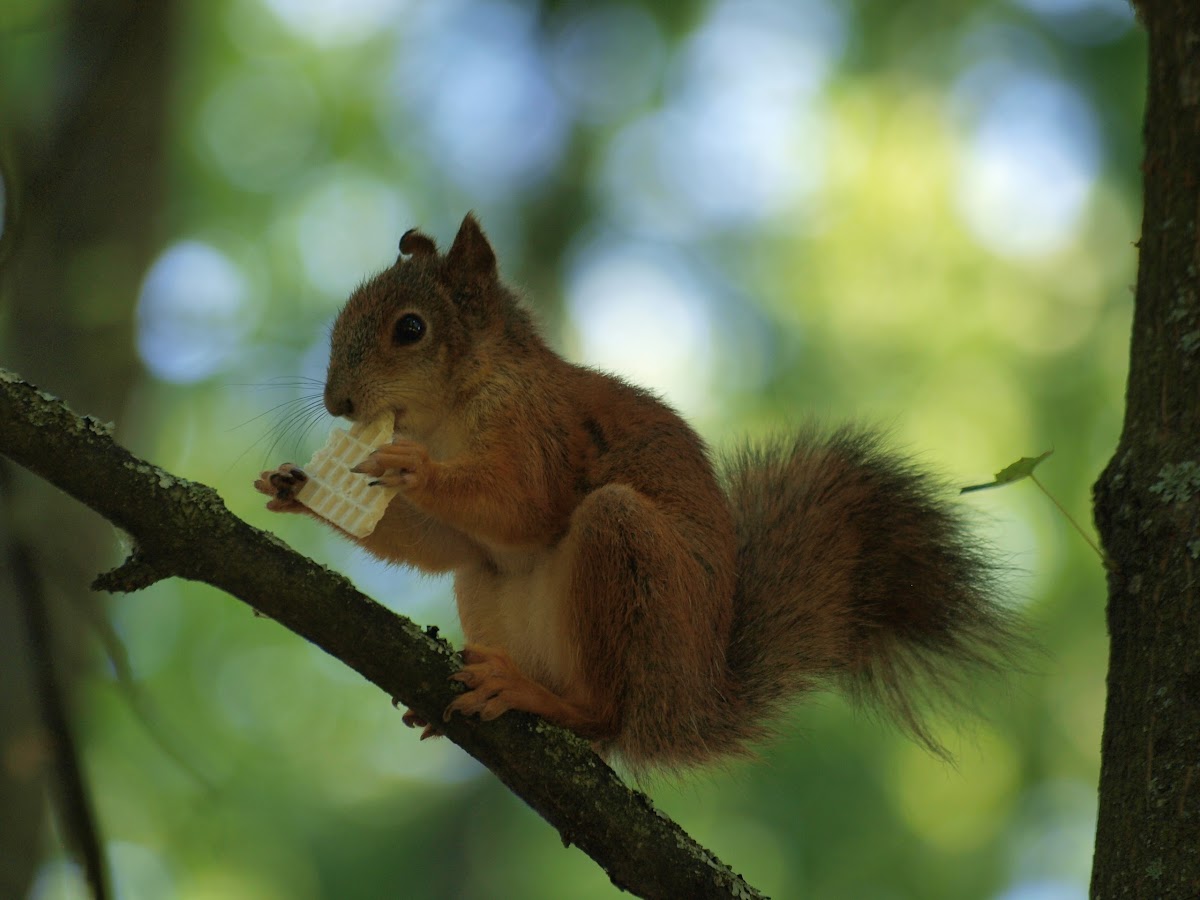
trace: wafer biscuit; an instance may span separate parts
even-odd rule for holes
[[[336,427],[332,430],[326,443],[303,468],[307,480],[295,497],[311,510],[355,537],[365,537],[372,532],[399,489],[380,485],[372,486],[373,476],[350,472],[351,468],[365,459],[379,447],[392,439],[394,417],[389,413],[371,422],[357,423],[348,430]]]

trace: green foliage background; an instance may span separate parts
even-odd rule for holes
[[[446,244],[464,211],[475,208],[499,249],[506,276],[522,285],[563,353],[648,377],[691,416],[716,447],[811,416],[879,421],[955,484],[979,483],[1016,458],[1056,449],[1038,476],[1082,521],[1089,521],[1089,486],[1117,443],[1138,225],[1137,164],[1144,43],[1127,9],[1101,1],[865,3],[444,3],[216,0],[183,6],[174,48],[169,171],[159,262],[139,297],[90,294],[93,305],[140,304],[137,343],[149,365],[117,423],[119,439],[172,472],[216,486],[233,511],[352,577],[370,594],[420,622],[455,629],[448,584],[377,566],[308,522],[269,516],[250,486],[259,469],[309,455],[330,422],[303,410],[320,389],[293,379],[321,376],[326,329],[341,299],[363,275],[390,263],[401,231],[417,224]],[[417,741],[384,697],[311,647],[211,589],[177,581],[104,603],[153,712],[151,732],[133,712],[98,644],[76,705],[98,812],[122,898],[608,897],[617,894],[598,869],[449,743]],[[1047,652],[1022,674],[972,687],[977,716],[938,720],[958,765],[947,765],[831,696],[800,704],[785,737],[751,761],[648,785],[658,805],[756,886],[778,898],[1083,898],[1090,864],[1105,669],[1104,582],[1097,557],[1029,482],[964,498],[1013,570],[1014,592]],[[1024,76],[1051,80],[1091,112],[1093,161],[1079,208],[1059,232],[982,233],[963,198],[990,177],[975,140],[988,96]],[[0,114],[32,130],[61,100],[61,4],[32,0],[0,14]],[[80,877],[51,834],[34,897],[81,897]],[[1023,166],[1055,162],[1019,133],[1005,146]],[[102,287],[110,259],[99,252],[90,284]],[[757,111],[776,129],[738,133]],[[154,735],[182,751],[184,766],[164,752]]]

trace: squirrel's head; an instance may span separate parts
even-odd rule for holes
[[[353,291],[334,323],[324,400],[329,413],[361,421],[372,419],[388,410],[395,414],[397,428],[415,434],[431,431],[457,402],[477,389],[491,367],[491,358],[499,346],[513,344],[512,338],[533,334],[528,318],[499,278],[495,254],[473,215],[466,215],[448,253],[440,254],[433,239],[413,229],[401,237],[397,262]]]

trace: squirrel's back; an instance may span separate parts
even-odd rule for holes
[[[732,565],[733,525],[731,511],[704,441],[678,413],[649,391],[609,374],[571,365],[578,378],[573,388],[579,422],[575,433],[586,434],[592,456],[586,469],[586,491],[611,483],[627,484],[642,494],[675,519],[679,528],[686,532],[696,550],[721,570]]]

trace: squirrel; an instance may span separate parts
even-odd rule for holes
[[[417,229],[403,234],[396,263],[354,290],[333,325],[324,403],[330,415],[358,421],[394,414],[395,438],[353,469],[399,489],[373,533],[353,540],[379,558],[431,573],[453,572],[457,608],[466,640],[459,680],[467,687],[445,710],[492,719],[511,709],[532,712],[588,738],[601,755],[618,754],[630,767],[682,767],[736,755],[770,735],[792,699],[817,687],[836,686],[889,712],[908,733],[935,753],[943,752],[920,715],[921,697],[954,681],[962,663],[1001,667],[1019,636],[1014,616],[1001,602],[997,569],[929,473],[893,451],[869,428],[805,426],[785,439],[743,448],[718,466],[699,435],[662,399],[617,377],[567,362],[548,346],[516,294],[499,277],[496,255],[475,217],[468,213],[447,253]],[[313,514],[293,496],[307,478],[299,467],[287,464],[261,474],[255,484],[272,510]],[[438,729],[410,710],[404,720],[437,735]]]

